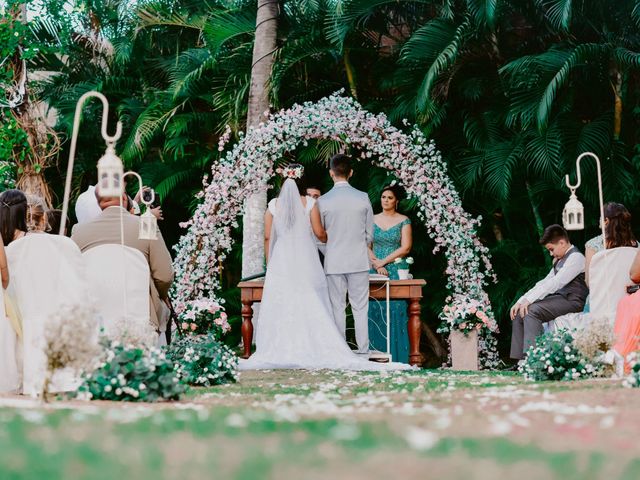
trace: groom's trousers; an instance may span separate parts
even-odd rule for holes
[[[369,271],[364,272],[337,274],[328,274],[327,278],[330,300],[332,305],[334,320],[340,332],[346,337],[346,298],[348,293],[349,300],[353,314],[358,353],[369,353],[368,317],[369,297]]]

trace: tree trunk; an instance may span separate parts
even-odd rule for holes
[[[615,99],[614,102],[614,127],[613,132],[614,140],[618,140],[620,136],[621,131],[623,102],[622,101],[622,75],[619,71],[615,71],[612,76],[613,78],[613,87]]]
[[[46,124],[45,120],[38,112],[36,106],[30,103],[27,79],[26,63],[22,59],[20,49],[14,55],[10,63],[13,73],[16,93],[22,97],[21,103],[11,110],[20,127],[28,136],[28,150],[22,161],[17,161],[18,170],[17,187],[25,192],[42,198],[48,206],[52,207],[52,198],[50,189],[44,177],[44,170],[50,158],[57,154],[59,147],[58,137]],[[14,6],[13,17],[15,22],[27,22],[27,1]],[[15,158],[21,158],[20,152],[16,152]],[[27,148],[23,145],[17,148]]]
[[[355,71],[352,64],[350,59],[349,50],[345,49],[343,56],[343,61],[350,90],[351,95],[357,100],[358,97],[357,92],[356,82]]]
[[[258,125],[263,118],[263,113],[269,110],[269,96],[268,83],[270,78],[273,62],[273,55],[276,48],[277,32],[277,21],[279,13],[278,0],[258,0],[258,4],[250,86],[248,107],[247,128]],[[264,230],[263,215],[266,208],[266,189],[249,197],[245,203],[245,211],[243,219],[243,241],[242,276],[246,277],[264,272]]]
[[[533,196],[533,193],[530,186],[528,182],[526,182],[527,193],[535,220],[538,237],[541,238],[544,231],[544,225],[539,211],[538,206]],[[552,262],[550,257],[545,247],[541,246],[542,253],[545,259],[545,263],[550,267]]]

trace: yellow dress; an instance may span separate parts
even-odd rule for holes
[[[23,336],[22,327],[22,321],[18,307],[6,290],[4,292],[4,303],[6,316],[9,322],[15,331],[19,340],[21,341]]]

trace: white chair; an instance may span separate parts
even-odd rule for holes
[[[105,244],[86,250],[83,255],[87,271],[88,282],[90,290],[95,298],[101,326],[104,330],[106,335],[112,338],[119,338],[125,331],[137,337],[139,335],[148,336],[153,333],[149,323],[150,312],[149,295],[150,270],[144,255],[136,249],[118,244]]]
[[[613,326],[615,319],[618,302],[626,295],[626,286],[631,283],[628,272],[639,249],[631,247],[620,247],[598,252],[594,255],[591,261],[589,273],[590,291],[590,313],[594,316],[606,316]]]
[[[22,365],[17,366],[22,373],[24,394],[35,396],[42,391],[46,370],[46,359],[44,351],[44,335],[47,321],[58,312],[63,305],[92,308],[91,299],[88,291],[82,255],[76,244],[67,237],[42,233],[28,235],[5,246],[10,274],[8,293],[14,301],[22,319],[23,342]],[[51,391],[73,390],[78,380],[64,374],[53,378]]]
[[[629,270],[638,249],[633,247],[619,247],[598,252],[592,258],[589,270],[589,312],[585,314],[579,313],[574,313],[561,316],[550,322],[550,329],[559,328],[577,329],[584,328],[592,318],[606,317],[612,325],[614,324],[618,302],[626,293],[625,287],[630,283]]]

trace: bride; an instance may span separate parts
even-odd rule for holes
[[[265,237],[267,261],[267,269],[256,335],[256,351],[248,360],[240,360],[240,370],[287,368],[365,370],[399,369],[412,368],[405,364],[383,364],[370,362],[352,352],[334,323],[326,278],[319,257],[313,234],[321,241],[326,241],[327,234],[322,225],[319,210],[313,198],[303,196],[300,179],[287,178],[277,199],[271,201],[265,214]],[[302,166],[290,167],[289,171],[301,177]]]

